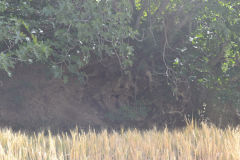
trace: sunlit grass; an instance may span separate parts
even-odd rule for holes
[[[213,126],[209,126],[204,123],[201,128],[196,126],[192,123],[182,130],[176,130],[170,131],[167,129],[160,131],[155,129],[147,131],[130,130],[119,132],[113,132],[109,133],[105,130],[99,133],[91,132],[85,133],[77,130],[71,131],[71,134],[51,135],[50,131],[47,136],[43,133],[39,133],[32,135],[27,135],[21,132],[15,133],[8,129],[2,129],[0,132],[0,159],[3,160],[101,160],[149,160],[220,160],[240,160],[240,130],[237,128],[233,129],[229,128],[224,130],[219,129]]]

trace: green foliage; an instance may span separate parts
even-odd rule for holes
[[[203,88],[216,91],[216,100],[222,103],[227,103],[231,102],[237,105],[240,98],[238,92],[240,78],[239,74],[240,26],[240,2],[233,0],[194,0],[152,0],[146,1],[134,0],[125,0],[121,1],[113,0],[84,0],[80,1],[64,0],[55,1],[53,0],[10,0],[8,1],[4,0],[0,2],[0,68],[6,70],[11,76],[11,69],[15,64],[20,62],[29,63],[41,62],[49,66],[55,77],[61,77],[66,83],[68,80],[68,73],[76,75],[83,80],[83,74],[80,69],[92,62],[105,57],[117,57],[123,70],[137,63],[143,62],[149,70],[157,75],[164,76],[174,91],[178,90],[182,82],[197,86],[196,88],[200,90]],[[122,109],[122,112],[133,112]]]
[[[144,1],[136,1],[136,14],[142,16],[138,30],[140,34],[144,35],[142,41],[137,43],[134,47],[137,52],[141,52],[140,56],[144,57],[144,61],[150,63],[152,73],[165,78],[176,96],[181,96],[184,98],[189,97],[189,87],[197,89],[200,94],[202,90],[215,93],[214,98],[215,104],[222,104],[222,106],[234,106],[239,107],[239,86],[240,78],[239,74],[240,68],[239,64],[240,36],[240,2],[232,0],[228,1],[224,0],[213,0],[209,1],[201,0],[192,1],[188,0],[164,0],[158,1],[152,0],[145,4]],[[203,104],[208,97],[204,96],[199,96],[199,105]],[[141,13],[142,8],[145,8],[143,12]],[[133,18],[138,19],[137,15]],[[180,92],[180,88],[184,88]],[[213,104],[207,104],[208,106]]]
[[[66,81],[68,80],[64,74],[69,72],[74,74],[80,76],[80,68],[88,64],[93,57],[102,58],[108,56],[119,56],[123,70],[131,64],[130,59],[133,53],[133,48],[125,41],[130,38],[136,35],[129,25],[131,18],[131,11],[128,6],[128,1],[123,1],[118,5],[113,7],[111,1],[98,1],[93,0],[85,1],[74,1],[69,0],[51,1],[23,0],[19,2],[16,0],[2,1],[0,13],[1,17],[0,30],[0,41],[1,45],[0,50],[2,53],[1,64],[1,68],[10,73],[9,67],[13,67],[13,63],[21,62],[32,63],[40,61],[49,65],[53,71],[55,77],[62,77]],[[115,7],[121,8],[118,12],[114,11]]]
[[[199,11],[199,14],[197,14],[192,22],[195,26],[192,31],[189,37],[189,41],[185,41],[185,45],[187,49],[181,53],[180,60],[182,64],[181,69],[186,76],[191,77],[196,77],[193,79],[190,79],[211,90],[216,90],[216,100],[223,104],[227,103],[230,104],[234,104],[235,106],[239,106],[239,95],[237,90],[238,86],[239,79],[236,74],[239,74],[239,49],[240,43],[239,39],[240,35],[239,10],[239,2],[231,1],[226,2],[224,1],[209,1],[205,3],[205,8]]]

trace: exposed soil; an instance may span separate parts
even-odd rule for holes
[[[63,130],[77,126],[84,129],[90,127],[98,128],[121,125],[123,124],[118,123],[114,124],[115,121],[106,117],[106,113],[109,112],[109,115],[113,114],[115,110],[119,107],[129,103],[133,91],[126,80],[120,82],[119,76],[120,72],[112,73],[108,77],[105,72],[101,72],[101,67],[98,66],[97,72],[94,72],[88,69],[87,71],[90,75],[84,84],[78,80],[73,78],[65,85],[62,80],[53,78],[46,67],[39,65],[31,65],[27,66],[23,65],[18,65],[14,71],[12,78],[9,78],[5,73],[1,73],[0,102],[0,126],[9,126],[15,129],[30,129],[37,130],[49,127],[53,129]]]
[[[46,72],[46,68],[39,66],[27,66],[29,67],[18,66],[13,78],[9,79],[5,76],[5,80],[2,80],[3,84],[0,90],[1,98],[0,96],[1,105],[0,103],[1,115],[1,125],[9,125],[15,128],[28,128],[37,129],[49,126],[55,128],[63,128],[67,126],[72,126],[78,124],[85,127],[94,122],[95,125],[104,125],[100,118],[100,117],[94,108],[90,107],[88,103],[85,103],[82,99],[83,88],[78,86],[77,83],[72,83],[64,84],[61,80],[51,79],[48,76]]]
[[[0,127],[11,127],[14,129],[24,129],[37,131],[48,128],[61,131],[78,126],[81,129],[87,129],[92,126],[96,129],[105,128],[113,128],[117,129],[123,126],[127,127],[150,128],[156,125],[160,127],[167,125],[171,127],[181,126],[185,124],[183,111],[186,113],[187,107],[183,108],[179,107],[175,101],[168,99],[170,93],[168,87],[164,81],[157,87],[151,87],[149,84],[149,79],[143,75],[140,79],[129,75],[123,75],[119,70],[112,68],[108,70],[106,66],[97,64],[98,66],[86,68],[85,72],[88,76],[85,79],[85,83],[81,83],[77,78],[70,78],[69,82],[64,84],[62,80],[53,78],[46,66],[40,65],[18,65],[14,71],[12,78],[9,78],[4,72],[0,73]],[[140,99],[140,103],[135,102]]]

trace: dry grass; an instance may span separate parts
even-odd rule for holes
[[[221,130],[215,127],[204,125],[200,128],[192,124],[180,131],[169,131],[166,129],[162,131],[153,130],[142,132],[137,130],[127,131],[119,133],[115,132],[111,133],[107,133],[107,131],[103,131],[100,133],[91,132],[87,133],[82,132],[72,131],[70,136],[65,134],[52,136],[50,132],[48,136],[46,136],[42,133],[32,136],[21,133],[14,133],[7,129],[0,130],[0,159],[3,160],[101,160],[151,160],[229,160],[240,160],[240,129],[229,129]]]

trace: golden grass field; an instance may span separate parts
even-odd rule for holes
[[[0,132],[0,159],[3,160],[240,160],[240,129],[237,128],[233,129],[229,128],[224,130],[219,129],[215,127],[203,124],[201,128],[196,126],[191,123],[185,129],[169,131],[168,129],[158,131],[155,129],[147,131],[130,130],[119,132],[114,132],[108,133],[106,130],[99,133],[91,132],[86,133],[75,130],[70,134],[53,135],[49,132],[47,136],[42,133],[40,133],[29,135],[19,132],[15,133],[8,129],[2,129]]]

